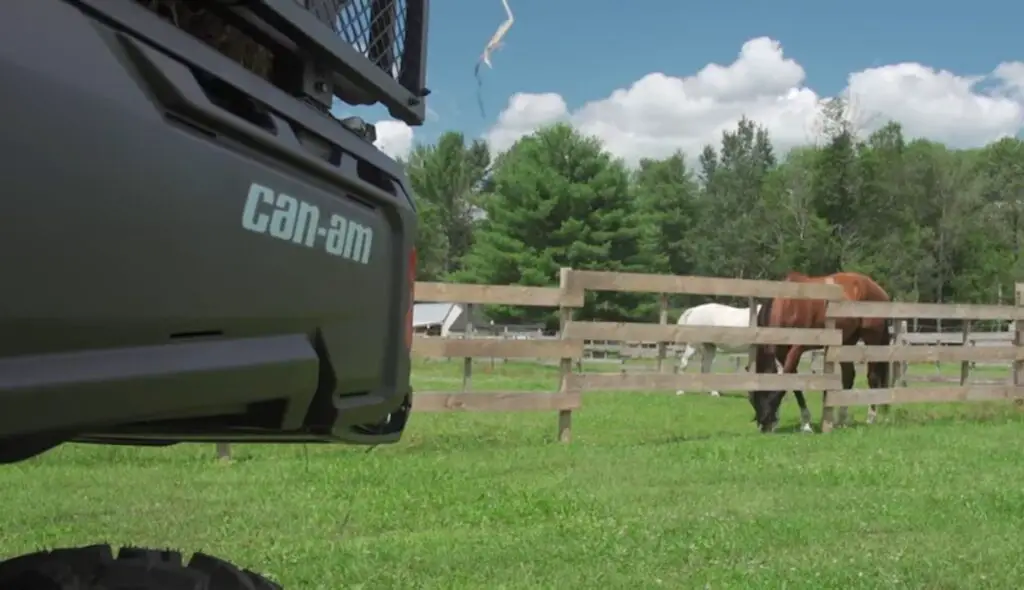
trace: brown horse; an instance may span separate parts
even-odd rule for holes
[[[827,303],[823,300],[776,298],[763,305],[757,324],[765,327],[816,328],[821,329],[825,327]],[[854,301],[891,301],[886,291],[867,275],[851,272],[839,272],[824,276],[810,277],[801,273],[790,271],[785,280],[791,282],[835,284],[842,286],[846,299]],[[852,345],[860,341],[869,346],[888,345],[890,341],[889,320],[878,318],[836,318],[836,326],[842,333],[843,345]],[[795,374],[803,351],[822,347],[802,345],[782,346],[763,345],[757,347],[755,371],[759,373],[774,372],[776,358],[783,364],[782,373]],[[755,391],[749,396],[756,413],[755,418],[762,432],[773,431],[778,421],[777,412],[786,391]],[[885,388],[888,382],[889,364],[884,362],[868,362],[868,379],[870,388]],[[842,388],[849,389],[853,386],[856,374],[853,362],[842,362],[841,367]],[[847,421],[847,407],[840,407],[837,423],[842,424]],[[876,405],[870,405],[868,413],[868,423],[873,422],[877,414]],[[809,422],[809,414],[804,403],[800,406],[805,423]],[[803,397],[802,392],[795,392],[801,402]]]

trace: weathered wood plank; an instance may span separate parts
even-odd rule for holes
[[[962,345],[962,335],[959,333],[948,333],[907,333],[902,336],[904,343],[912,345],[942,344],[955,345]],[[971,343],[978,343],[986,345],[1004,343],[1011,343],[1013,340],[1013,332],[972,332],[969,339]]]
[[[1003,319],[1007,320],[1024,318],[1024,310],[1015,306],[1003,305],[914,303],[894,302],[832,301],[828,305],[827,316],[835,318],[890,318],[894,319],[913,318],[922,318],[960,320],[994,320]]]
[[[478,412],[550,411],[579,409],[582,405],[580,392],[572,391],[553,393],[521,392],[484,392],[460,393],[427,391],[413,393],[413,412],[446,412],[455,411]]]
[[[763,328],[665,325],[641,323],[587,322],[570,322],[565,330],[570,338],[579,338],[587,340],[605,340],[683,343],[713,342],[734,345],[759,344],[827,346],[842,344],[842,333],[837,330],[792,328]]]
[[[893,388],[875,389],[857,389],[830,391],[827,401],[827,406],[861,406],[873,404],[942,403],[951,402],[1004,400],[1024,397],[1024,387],[1016,387],[1011,384],[997,385],[972,385],[962,386]]]
[[[440,358],[444,357],[444,348],[446,339],[438,337],[431,337],[415,335],[413,341],[412,352],[413,356],[424,358]]]
[[[955,362],[978,361],[1009,361],[1024,360],[1024,349],[1009,346],[861,346],[840,346],[827,348],[826,360],[837,362],[890,362],[894,361],[917,362]]]
[[[941,375],[911,375],[905,378],[908,382],[917,383],[943,383],[960,384],[960,378],[955,376]],[[970,379],[970,385],[997,385],[1010,384],[1012,380],[1009,377],[1001,379],[978,379],[974,378]]]
[[[579,339],[525,340],[511,340],[480,338],[449,339],[445,338],[419,336],[414,339],[413,354],[420,357],[435,358],[455,358],[459,357],[494,358],[582,358],[584,349],[584,341]]]
[[[569,388],[577,390],[640,391],[670,391],[685,390],[689,391],[768,390],[821,390],[841,387],[841,379],[839,375],[802,374],[790,374],[786,375],[742,373],[738,374],[677,374],[638,373],[634,374],[574,374],[569,379]]]
[[[844,297],[841,286],[818,283],[806,283],[695,276],[689,276],[573,270],[571,280],[572,290],[663,293],[670,294],[693,294],[766,298],[781,297],[808,299],[840,300]]]
[[[561,293],[559,288],[509,285],[460,284],[432,282],[416,282],[414,298],[416,302],[431,302],[514,305],[546,307],[558,307],[561,302]]]
[[[959,377],[938,374],[928,375],[923,375],[915,374],[906,376],[906,381],[914,383],[954,383],[959,384]]]

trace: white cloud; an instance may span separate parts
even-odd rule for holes
[[[937,70],[915,63],[902,63],[858,72],[849,76],[849,87],[852,95],[857,97],[863,110],[869,113],[877,113],[881,119],[892,119],[900,122],[909,136],[930,138],[956,146],[973,146],[982,145],[1002,136],[1017,134],[1024,124],[1024,103],[1005,95],[999,86],[986,92],[976,88],[986,78],[982,76],[962,77],[945,70]]]
[[[495,151],[507,149],[514,141],[541,126],[567,120],[584,133],[600,138],[611,152],[634,164],[640,157],[664,157],[679,149],[694,157],[706,143],[718,144],[722,131],[732,128],[743,114],[767,127],[780,151],[811,141],[815,136],[823,98],[806,86],[806,72],[796,61],[785,56],[780,43],[764,36],[745,42],[734,62],[728,65],[709,64],[694,75],[682,78],[650,72],[627,88],[615,90],[608,97],[587,103],[571,113],[560,94],[515,94],[486,136]],[[1005,62],[987,76],[962,76],[915,63],[903,63],[873,68],[849,74],[844,96],[853,99],[854,123],[867,133],[890,119],[901,123],[907,136],[931,138],[957,147],[978,146],[1003,136],[1018,134],[1024,127],[1024,62]]]
[[[1015,96],[1019,99],[1024,100],[1024,62],[1006,62],[999,65],[993,73],[993,77],[999,80],[1002,85],[1006,87],[1008,94]]]
[[[519,138],[530,133],[538,127],[550,124],[566,118],[568,114],[568,108],[566,103],[560,95],[554,93],[532,94],[517,93],[510,98],[508,107],[499,116],[497,124],[488,132],[487,139],[491,146],[503,150],[508,148]]]
[[[404,158],[410,154],[413,144],[413,128],[401,121],[389,120],[382,120],[375,123],[377,139],[374,143],[376,147],[392,158]]]

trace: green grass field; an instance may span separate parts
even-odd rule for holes
[[[626,393],[590,393],[574,417],[573,444],[554,444],[555,413],[489,414],[422,414],[414,416],[402,444],[372,450],[345,447],[237,445],[231,464],[215,461],[212,445],[185,445],[164,449],[128,449],[70,445],[26,463],[0,470],[5,509],[0,514],[0,550],[4,557],[40,548],[98,542],[203,550],[265,573],[291,589],[339,589],[838,588],[1010,589],[1024,584],[1024,424],[1024,414],[1007,402],[896,407],[885,424],[839,430],[830,435],[756,434],[746,399]],[[553,390],[557,381],[557,368],[481,361],[472,380],[477,389]],[[456,389],[461,383],[461,361],[418,363],[415,378],[417,389]],[[783,427],[795,427],[798,413],[790,396],[782,410]],[[812,395],[815,420],[820,416],[820,398]],[[995,378],[1008,370],[987,370]],[[864,408],[853,413],[862,422]]]

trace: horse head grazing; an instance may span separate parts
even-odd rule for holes
[[[751,393],[751,403],[755,409],[755,416],[754,421],[756,422],[758,429],[761,433],[771,433],[775,431],[779,421],[778,412],[783,398],[786,392],[782,390],[764,390],[762,391],[756,391]]]

